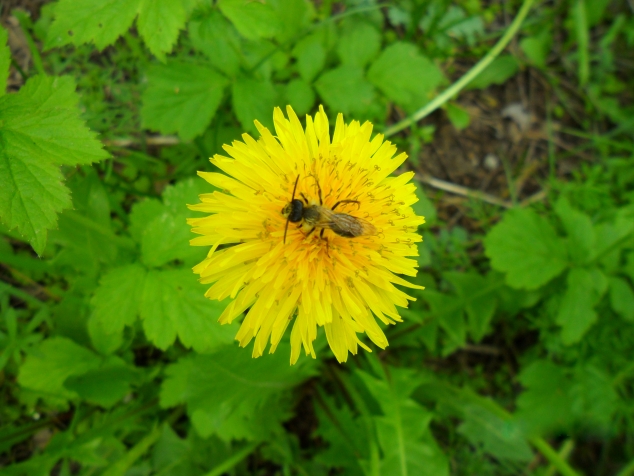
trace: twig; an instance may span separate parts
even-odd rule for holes
[[[428,175],[416,174],[415,179],[423,183],[425,183],[435,188],[451,193],[465,197],[480,200],[488,203],[506,208],[512,208],[515,206],[509,201],[507,201],[481,191],[472,189],[459,185],[450,182],[444,181]],[[525,207],[533,203],[539,202],[547,197],[548,193],[548,187],[526,198],[519,203],[519,207]]]
[[[152,146],[177,145],[182,142],[177,136],[151,136],[146,138],[145,139],[145,144]],[[102,141],[105,146],[118,147],[128,147],[132,145],[140,143],[142,139],[132,138],[122,138],[118,139],[104,139]]]

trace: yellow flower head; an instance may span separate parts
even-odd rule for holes
[[[229,323],[248,310],[236,338],[244,347],[254,338],[253,358],[261,356],[270,340],[270,353],[274,352],[288,325],[292,323],[291,340],[291,364],[296,362],[302,349],[315,358],[314,343],[318,326],[323,326],[331,349],[339,362],[346,362],[349,351],[356,355],[358,346],[370,351],[357,335],[364,332],[381,349],[389,344],[376,318],[386,324],[402,321],[395,306],[406,307],[412,298],[394,285],[419,288],[394,274],[416,275],[417,261],[407,257],[418,255],[416,243],[422,239],[416,230],[425,219],[415,215],[411,207],[417,200],[411,172],[390,176],[406,159],[405,153],[393,157],[397,149],[380,134],[371,139],[372,124],[355,121],[345,125],[340,113],[331,138],[328,119],[321,106],[315,117],[307,116],[305,130],[291,107],[287,107],[288,120],[278,107],[274,112],[275,135],[256,121],[261,137],[257,141],[247,134],[223,148],[231,158],[217,155],[210,162],[226,173],[198,172],[202,177],[220,190],[200,196],[201,203],[191,206],[192,210],[207,212],[209,216],[189,220],[194,232],[201,235],[190,242],[194,246],[212,246],[207,258],[194,268],[202,283],[213,284],[205,294],[210,299],[233,299],[218,320],[223,324]]]

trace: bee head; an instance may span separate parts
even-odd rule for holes
[[[283,216],[287,217],[288,221],[295,223],[301,221],[303,216],[304,204],[300,199],[294,199],[286,205],[285,205],[282,211]]]

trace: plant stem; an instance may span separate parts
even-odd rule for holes
[[[633,460],[623,468],[616,476],[630,476],[634,475],[634,460]]]
[[[425,117],[443,105],[451,98],[457,94],[487,67],[503,50],[517,32],[528,13],[534,0],[524,0],[524,1],[517,15],[505,33],[489,52],[470,70],[450,87],[426,105],[409,117],[391,126],[384,131],[385,137],[389,137],[400,131],[409,127],[414,123]]]
[[[566,461],[543,439],[538,437],[534,437],[529,440],[532,445],[549,461],[551,465],[557,469],[562,476],[580,476],[580,474],[570,467]]]

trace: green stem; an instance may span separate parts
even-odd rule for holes
[[[220,476],[226,473],[234,467],[244,459],[256,449],[259,443],[255,442],[247,445],[235,453],[213,469],[209,472],[203,476]]]
[[[557,469],[562,476],[580,476],[580,474],[570,467],[566,461],[543,439],[538,437],[534,437],[529,440],[532,445],[549,461],[551,465]]]
[[[503,50],[517,32],[528,13],[534,0],[525,0],[517,15],[505,33],[490,51],[470,70],[450,87],[426,105],[420,109],[411,116],[391,126],[384,131],[385,137],[389,137],[400,131],[409,127],[414,123],[425,117],[443,105],[451,98],[457,94],[465,87],[488,66]]]

